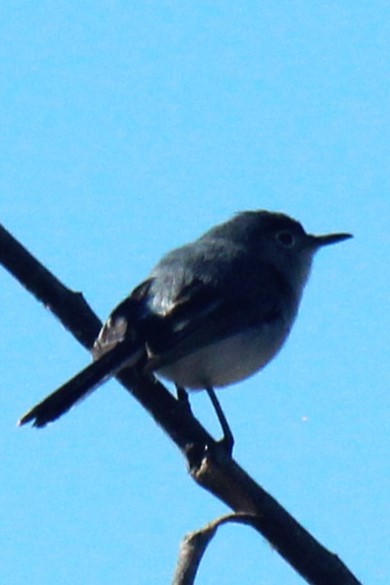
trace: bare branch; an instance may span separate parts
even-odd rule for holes
[[[0,224],[0,263],[30,292],[51,311],[84,347],[90,349],[101,328],[101,322],[85,301],[81,293],[75,292],[66,287],[32,255]]]
[[[234,522],[252,525],[253,515],[238,513],[233,513],[221,517],[209,523],[205,527],[187,534],[182,541],[180,548],[180,553],[172,585],[193,585],[201,561],[208,545],[216,534],[217,530],[220,526],[229,522]]]
[[[117,379],[145,408],[176,444],[186,457],[191,474],[195,481],[237,512],[252,515],[251,525],[269,541],[274,549],[278,551],[307,582],[316,585],[359,585],[358,581],[337,556],[329,552],[319,543],[231,458],[201,425],[188,409],[184,408],[156,379],[140,375],[130,369],[120,371]],[[100,327],[100,321],[80,294],[69,290],[0,225],[0,261],[11,274],[55,315],[80,343],[87,348],[91,347]]]

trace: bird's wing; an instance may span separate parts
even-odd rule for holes
[[[283,317],[284,307],[281,301],[282,295],[274,293],[284,287],[284,282],[280,282],[280,275],[271,267],[263,266],[259,273],[250,275],[251,282],[240,281],[240,275],[236,273],[232,283],[226,282],[211,281],[195,278],[181,287],[176,296],[167,303],[161,315],[156,311],[145,320],[145,334],[149,356],[147,369],[154,370],[170,364],[206,345],[212,344],[246,329],[257,328]]]

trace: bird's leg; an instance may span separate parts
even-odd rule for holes
[[[176,386],[177,397],[178,401],[183,402],[189,402],[188,395],[188,394],[184,387],[182,387],[176,384],[175,386]]]
[[[210,387],[205,388],[205,389],[211,401],[222,429],[223,433],[223,437],[219,443],[222,444],[227,453],[231,456],[233,451],[234,443],[234,437],[231,430],[225,415],[215,393],[214,389]]]
[[[181,408],[185,411],[191,413],[191,406],[188,395],[187,391],[183,387],[176,385],[177,399]]]

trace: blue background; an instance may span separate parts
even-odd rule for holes
[[[239,210],[262,208],[290,213],[314,233],[350,230],[356,238],[319,253],[294,332],[280,356],[260,374],[219,394],[236,437],[236,459],[328,548],[339,555],[365,585],[389,583],[389,432],[390,8],[386,1],[270,2],[107,1],[3,1],[0,10],[0,215],[3,224],[67,285],[82,292],[101,318],[146,275],[162,253],[195,237]],[[170,582],[182,536],[228,510],[189,480],[182,456],[155,424],[116,382],[109,383],[59,422],[40,432],[14,425],[23,412],[88,362],[88,355],[54,319],[3,270],[0,274],[2,408],[0,414],[0,582],[11,585],[135,583],[141,585]],[[248,528],[234,525],[222,528],[208,550],[199,574],[199,583],[294,585],[303,582],[269,545]],[[211,432],[220,433],[205,394],[192,395],[193,408]]]

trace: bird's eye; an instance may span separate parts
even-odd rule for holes
[[[286,248],[290,248],[294,246],[295,242],[295,237],[291,232],[287,231],[281,231],[276,234],[276,238],[279,243],[284,247]]]

